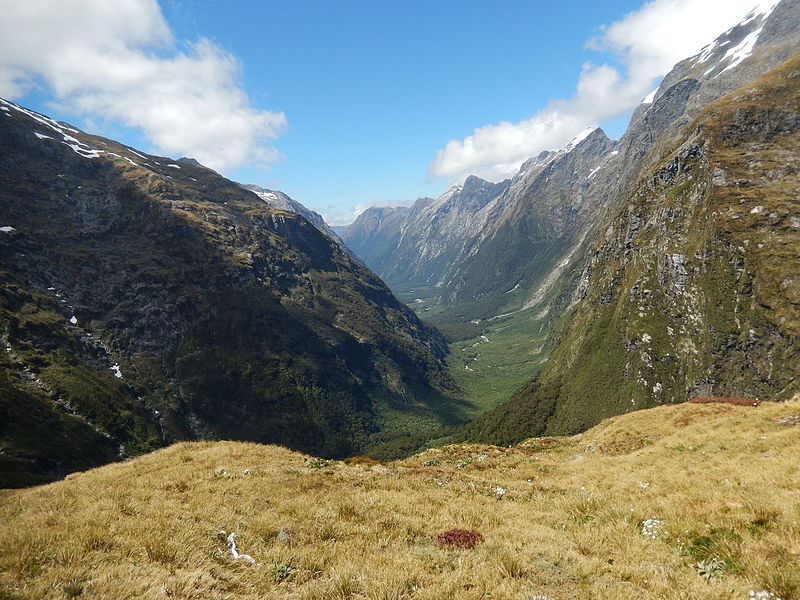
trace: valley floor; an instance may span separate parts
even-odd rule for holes
[[[800,599],[800,402],[746,407],[713,404],[666,406],[613,418],[581,435],[568,438],[533,439],[512,448],[468,445],[434,449],[402,461],[381,466],[365,459],[331,463],[273,446],[226,442],[182,443],[127,462],[72,475],[62,482],[0,494],[0,598],[179,598],[414,599],[688,599],[745,600],[758,592],[771,592],[784,600]],[[437,535],[452,529],[474,530],[484,538],[473,550],[438,545]],[[235,532],[238,551],[252,556],[258,564],[232,558],[224,540]]]

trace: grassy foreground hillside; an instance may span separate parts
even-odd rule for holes
[[[385,466],[363,461],[327,462],[274,446],[226,442],[181,443],[135,459],[68,476],[66,480],[38,488],[2,492],[0,502],[0,598],[147,598],[448,599],[748,599],[750,591],[789,600],[800,598],[800,402],[749,407],[690,404],[660,407],[613,418],[577,437],[532,439],[512,448],[472,445],[448,446]],[[473,550],[439,547],[437,535],[455,528],[476,531],[484,538]],[[259,564],[231,558],[221,531],[237,533],[238,552],[250,554]]]

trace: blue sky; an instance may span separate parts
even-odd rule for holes
[[[436,196],[471,172],[496,180],[511,174],[523,159],[543,149],[558,147],[587,125],[601,124],[612,137],[619,137],[633,108],[674,62],[691,54],[742,17],[753,0],[658,0],[645,4],[637,0],[536,2],[531,0],[393,2],[372,0],[287,1],[121,0],[0,1],[5,23],[0,28],[0,95],[84,128],[152,152],[194,156],[235,180],[281,190],[339,224],[349,222],[356,211],[372,204],[409,203],[419,196]]]

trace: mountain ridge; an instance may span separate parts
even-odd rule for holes
[[[302,216],[270,207],[253,193],[199,165],[144,154],[1,100],[0,182],[2,277],[0,331],[5,350],[1,356],[3,470],[6,481],[42,481],[113,458],[140,453],[179,439],[232,438],[279,442],[332,457],[356,453],[405,433],[410,422],[423,429],[458,421],[458,402],[450,397],[454,387],[441,362],[448,351],[441,337],[395,299],[380,280]]]

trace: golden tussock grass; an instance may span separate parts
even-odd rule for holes
[[[184,443],[129,461],[70,476],[62,483],[0,493],[0,599],[66,598],[374,600],[509,599],[675,599],[746,600],[749,591],[771,591],[784,600],[800,599],[800,427],[776,421],[800,412],[800,403],[764,404],[757,408],[715,404],[662,407],[610,419],[584,434],[543,444],[533,439],[514,448],[462,445],[430,450],[407,460],[385,465],[320,461],[279,447],[240,443]],[[439,534],[456,529],[478,532],[484,539],[471,550],[438,545]],[[236,533],[237,551],[251,555],[259,564],[233,559],[226,545],[226,534]]]

